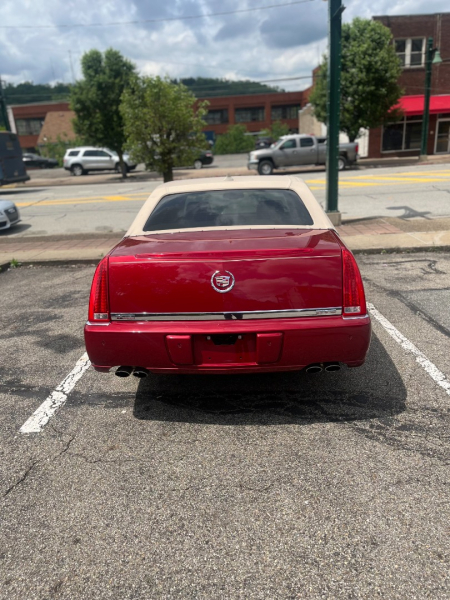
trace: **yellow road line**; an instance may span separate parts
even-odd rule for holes
[[[142,202],[147,198],[131,198],[123,197],[114,199],[110,198],[102,197],[98,197],[102,199],[95,199],[78,201],[72,200],[62,200],[58,201],[54,200],[44,201],[37,203],[29,202],[31,203],[14,203],[20,207],[29,207],[52,206],[74,204],[100,203],[115,202]]]
[[[405,183],[412,182],[426,183],[433,182],[443,182],[450,181],[450,177],[442,178],[431,178],[431,176],[427,178],[412,177],[408,177],[398,176],[399,177],[391,176],[385,176],[365,178],[367,179],[371,179],[376,182],[380,181],[380,182],[384,181],[389,182],[394,181],[407,182]],[[348,180],[343,180],[344,182]]]

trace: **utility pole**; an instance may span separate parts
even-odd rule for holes
[[[72,77],[72,82],[75,83],[75,76],[73,63],[72,58],[72,54],[70,49],[69,52],[69,58],[71,71]]]
[[[11,131],[11,129],[7,112],[6,103],[4,96],[3,89],[3,84],[1,78],[0,79],[0,101],[1,113],[3,121],[7,131]]]
[[[429,37],[427,41],[427,45],[425,61],[426,72],[425,81],[424,110],[423,115],[421,145],[420,158],[424,160],[427,156],[428,137],[429,125],[429,112],[431,88],[432,68],[432,64],[438,64],[442,62],[438,49],[433,47],[433,38]]]
[[[329,27],[328,46],[329,50],[327,84],[328,82],[327,156],[326,212],[334,225],[341,225],[341,214],[338,209],[338,179],[339,175],[338,168],[339,146],[340,96],[341,54],[341,16],[343,11],[342,0],[328,0],[329,8]]]

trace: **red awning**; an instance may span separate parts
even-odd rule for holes
[[[406,116],[418,116],[423,114],[424,106],[424,95],[413,95],[409,96],[403,96],[395,107],[396,108],[400,108]],[[430,97],[430,114],[446,113],[450,113],[450,95],[438,95]]]

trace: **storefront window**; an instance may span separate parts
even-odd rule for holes
[[[420,149],[421,145],[422,121],[408,122],[408,119],[405,124],[405,129],[404,150]]]
[[[388,152],[414,150],[420,149],[421,143],[422,122],[419,117],[407,117],[399,122],[383,126],[382,152]]]

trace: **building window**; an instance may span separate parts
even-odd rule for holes
[[[275,121],[283,119],[298,119],[298,112],[302,106],[298,105],[284,105],[282,106],[275,106],[271,108],[271,120]]]
[[[423,67],[425,63],[425,38],[409,38],[407,39],[395,39],[394,42],[396,53],[400,60],[401,64],[404,68],[419,67]]]
[[[18,135],[39,135],[43,125],[43,119],[33,118],[29,118],[27,119],[16,119],[16,123],[17,131]]]
[[[243,123],[255,121],[265,121],[265,114],[264,107],[253,107],[251,108],[239,108],[235,109],[235,119],[236,123]]]
[[[383,127],[382,148],[382,152],[406,151],[411,150],[416,150],[420,149],[421,145],[422,121],[420,117],[407,117],[399,122],[390,124]]]
[[[215,110],[209,110],[207,114],[205,115],[204,119],[207,124],[215,124],[228,123],[228,109],[217,109]]]

